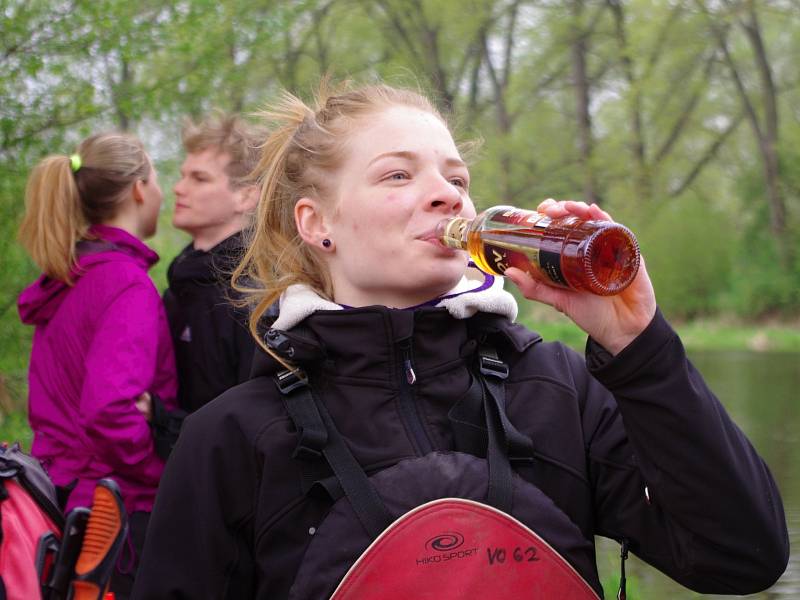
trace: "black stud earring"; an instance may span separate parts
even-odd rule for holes
[[[332,243],[330,239],[329,239],[326,238],[322,240],[322,245],[326,248],[330,248],[330,247]]]

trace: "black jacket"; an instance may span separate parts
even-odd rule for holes
[[[228,389],[246,380],[250,373],[255,344],[248,330],[246,309],[235,306],[231,301],[240,297],[230,285],[230,277],[242,253],[242,234],[237,232],[208,251],[195,250],[190,243],[175,259],[168,269],[168,287],[163,297],[174,345],[179,383],[178,402],[182,409],[191,413]]]
[[[354,455],[369,472],[434,449],[452,449],[454,442],[446,413],[469,387],[477,337],[488,335],[511,370],[505,386],[508,416],[515,427],[532,438],[537,459],[517,472],[545,492],[592,544],[595,535],[630,540],[630,550],[683,584],[703,593],[750,593],[768,587],[781,575],[788,561],[788,536],[780,497],[768,469],[687,360],[681,342],[659,313],[638,339],[614,358],[589,341],[586,360],[559,343],[543,343],[538,336],[497,316],[482,314],[460,321],[439,307],[407,311],[370,307],[345,311],[318,311],[303,322],[303,335],[287,332],[293,362],[303,365]],[[312,532],[330,508],[326,500],[302,494],[301,469],[291,455],[298,440],[272,376],[283,367],[260,353],[251,379],[189,417],[161,482],[134,596],[139,599],[184,598],[285,598]],[[417,377],[409,397],[405,371],[412,364]]]

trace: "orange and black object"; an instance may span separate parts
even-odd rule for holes
[[[128,519],[118,486],[112,479],[101,479],[94,490],[93,501],[84,536],[82,547],[75,566],[75,574],[71,582],[72,600],[103,600],[106,595],[117,560],[128,532]]]

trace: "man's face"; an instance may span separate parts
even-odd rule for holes
[[[175,227],[189,233],[193,238],[214,236],[217,231],[228,231],[233,223],[238,224],[242,216],[242,189],[232,189],[225,168],[231,159],[227,153],[221,153],[215,148],[209,148],[198,152],[189,153],[182,165],[180,171],[181,177],[174,187],[176,202],[172,222]]]

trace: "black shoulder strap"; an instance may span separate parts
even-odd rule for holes
[[[499,358],[495,349],[491,346],[482,343],[478,350],[478,370],[488,391],[494,400],[497,410],[497,414],[502,431],[505,446],[510,460],[530,460],[533,456],[533,444],[531,439],[520,432],[508,419],[506,409],[504,383],[509,373],[509,367]]]
[[[374,538],[387,528],[393,520],[379,495],[370,482],[365,472],[353,455],[338,431],[324,404],[315,398],[305,373],[300,369],[293,371],[283,371],[276,376],[276,383],[283,396],[286,407],[300,434],[300,440],[293,456],[300,458],[308,458],[321,453],[328,462],[357,516],[367,532]]]
[[[302,369],[282,371],[276,375],[275,382],[284,399],[285,406],[298,431],[299,439],[292,457],[307,461],[324,458],[333,471],[335,478],[365,529],[371,536],[376,537],[393,521],[383,502],[337,429],[324,404],[314,394],[307,375]],[[479,350],[479,387],[471,386],[470,393],[475,399],[476,388],[482,400],[485,429],[474,427],[475,436],[484,432],[486,454],[489,470],[488,503],[508,513],[512,504],[513,481],[510,457],[530,460],[533,454],[533,443],[511,424],[506,414],[504,381],[508,375],[508,367],[490,346],[483,345]],[[331,483],[320,480],[315,481],[330,491]]]

